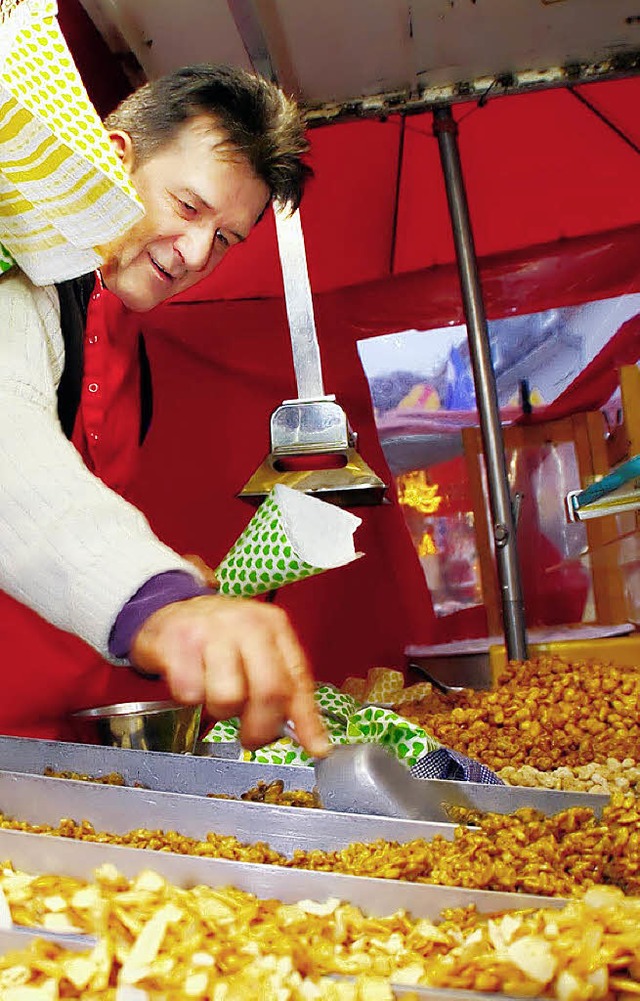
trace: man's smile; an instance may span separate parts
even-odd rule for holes
[[[158,262],[150,253],[149,258],[156,274],[165,282],[172,282],[175,280],[173,275]]]

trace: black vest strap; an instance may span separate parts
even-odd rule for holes
[[[84,354],[84,331],[90,295],[95,282],[95,274],[89,274],[57,284],[60,306],[60,315],[61,329],[65,350],[65,359],[64,368],[58,389],[58,414],[62,428],[67,438],[71,439],[76,416],[80,403],[82,383]]]
[[[95,282],[95,275],[91,273],[86,275],[57,284],[61,317],[61,329],[65,350],[65,363],[58,390],[58,415],[63,430],[67,438],[71,438],[81,397],[84,356],[84,334],[89,301]],[[141,398],[141,423],[139,437],[140,445],[144,440],[151,424],[153,405],[151,372],[143,336],[139,334],[140,387]]]
[[[143,334],[140,332],[138,341],[139,357],[140,381],[140,414],[141,420],[139,436],[139,444],[142,445],[150,428],[153,414],[153,397],[152,374]]]

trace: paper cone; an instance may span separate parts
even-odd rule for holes
[[[116,239],[144,214],[142,206],[97,114],[90,101],[57,22],[55,0],[15,0],[0,8],[0,242],[10,256],[4,256],[5,264],[13,258],[35,284],[45,284],[75,277],[98,267],[102,260],[96,248]]]
[[[278,483],[257,510],[247,527],[215,572],[220,585],[220,593],[227,595],[252,596],[279,588],[286,584],[301,580],[329,569],[345,565],[357,558],[353,543],[353,534],[362,520],[348,512]]]

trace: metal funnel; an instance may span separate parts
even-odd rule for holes
[[[302,229],[299,211],[287,216],[277,205],[274,209],[298,395],[296,399],[285,400],[270,416],[270,452],[240,492],[238,497],[258,504],[278,482],[345,507],[381,504],[387,487],[357,452],[357,436],[350,428],[346,414],[334,396],[325,394]]]

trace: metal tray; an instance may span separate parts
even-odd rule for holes
[[[0,955],[26,948],[36,939],[51,941],[75,951],[91,949],[97,942],[96,938],[89,935],[54,932],[43,929],[35,929],[14,924],[10,929],[0,929]]]
[[[153,870],[178,887],[201,885],[238,887],[263,899],[277,899],[289,904],[305,899],[322,901],[335,897],[359,907],[369,916],[385,916],[403,910],[418,918],[437,919],[444,909],[474,905],[478,912],[488,914],[539,907],[560,908],[566,903],[565,899],[384,880],[322,872],[285,869],[275,866],[175,855],[163,852],[71,840],[57,837],[4,830],[0,830],[0,857],[11,860],[15,868],[29,872],[65,875],[89,881],[98,867],[106,863],[112,864],[125,876],[133,878],[145,870]],[[48,938],[75,949],[90,948],[95,942],[91,936],[54,933],[15,927],[10,931],[0,932],[0,952],[21,948],[34,938]],[[428,1001],[509,1001],[506,996],[465,991],[402,987],[393,989],[397,999],[411,992]]]
[[[311,767],[277,766],[159,752],[147,752],[92,745],[0,736],[0,768],[9,771],[42,775],[46,767],[59,771],[73,771],[98,777],[113,772],[120,773],[128,787],[139,783],[150,789],[200,796],[218,792],[237,797],[261,781],[282,780],[286,789],[313,790],[315,773]],[[438,782],[438,786],[450,787],[467,795],[470,806],[487,812],[510,813],[523,806],[533,807],[548,815],[573,806],[591,807],[598,815],[609,800],[607,795],[512,786],[505,786],[424,779],[425,783]]]
[[[436,824],[404,819],[340,813],[229,800],[218,800],[160,791],[152,791],[10,772],[0,772],[0,810],[8,816],[34,823],[57,825],[61,818],[89,821],[98,830],[121,834],[138,828],[171,831],[203,840],[209,832],[226,835],[232,834],[244,843],[266,842],[275,850],[289,856],[297,849],[337,850],[354,842],[368,842],[379,838],[402,843],[418,838],[432,839],[436,834],[452,840],[455,828],[453,824]]]
[[[278,899],[288,904],[307,899],[323,902],[331,897],[360,907],[369,916],[386,916],[403,909],[417,918],[436,919],[444,909],[474,905],[479,913],[494,914],[501,911],[534,908],[559,908],[568,902],[564,898],[433,885],[315,871],[286,869],[278,866],[190,856],[6,830],[0,830],[0,858],[11,860],[15,868],[29,872],[65,875],[91,881],[96,868],[110,862],[126,877],[133,878],[144,870],[153,870],[175,885],[186,888],[198,885],[234,886],[263,899]]]
[[[42,775],[48,766],[55,771],[72,771],[97,777],[116,772],[122,775],[127,787],[138,783],[148,788],[187,794],[205,796],[209,793],[220,793],[237,796],[256,785],[258,781],[281,779],[287,789],[312,790],[314,783],[313,768],[285,766],[268,766],[228,759],[126,749],[89,744],[0,736],[0,769]]]

